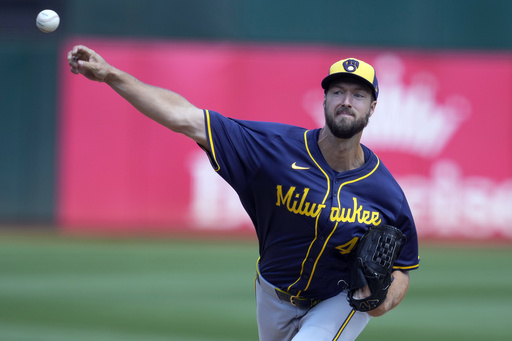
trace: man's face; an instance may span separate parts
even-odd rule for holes
[[[345,139],[349,139],[362,131],[368,123],[369,117],[373,114],[377,102],[373,100],[373,96],[370,87],[363,83],[355,80],[345,79],[344,80],[334,81],[329,88],[324,97],[324,108],[326,123],[327,126],[335,137]]]

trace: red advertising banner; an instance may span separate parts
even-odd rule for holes
[[[376,111],[363,135],[363,143],[376,152],[402,185],[412,209],[420,236],[424,238],[495,239],[512,240],[512,55],[507,53],[412,51],[315,46],[287,46],[223,43],[197,43],[162,41],[124,41],[82,39],[67,43],[61,54],[65,56],[74,43],[87,44],[113,65],[135,76],[143,82],[175,91],[199,107],[214,110],[233,118],[289,123],[313,129],[323,125],[323,92],[319,84],[333,62],[353,56],[373,64],[376,68],[381,90]],[[212,169],[205,154],[194,142],[159,125],[140,114],[105,84],[99,84],[71,74],[62,62],[61,85],[60,161],[58,219],[62,230],[70,232],[118,232],[225,231],[253,233],[251,225],[236,195]]]

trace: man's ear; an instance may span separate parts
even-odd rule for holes
[[[372,116],[375,110],[377,103],[376,99],[375,101],[372,102],[370,108],[371,109],[370,112],[370,117]]]

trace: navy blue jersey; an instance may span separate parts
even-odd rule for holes
[[[360,168],[345,172],[335,172],[324,159],[317,144],[320,129],[311,130],[284,124],[230,119],[211,111],[205,111],[208,140],[211,151],[208,155],[214,168],[235,190],[254,225],[259,242],[259,269],[264,278],[276,286],[293,294],[318,299],[330,298],[343,290],[343,281],[348,281],[348,267],[350,263],[350,254],[359,238],[369,226],[388,224],[398,227],[407,238],[407,243],[395,265],[395,269],[410,270],[418,268],[418,245],[415,224],[404,193],[388,170],[374,153],[363,145],[365,164]]]

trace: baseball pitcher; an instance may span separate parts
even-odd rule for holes
[[[108,85],[143,114],[161,124],[194,140],[205,152],[213,168],[237,193],[255,228],[259,243],[256,279],[256,302],[259,336],[262,341],[355,340],[373,316],[380,316],[397,306],[403,300],[409,285],[409,272],[419,266],[417,234],[413,218],[403,191],[378,156],[360,142],[363,131],[376,108],[379,90],[376,74],[372,66],[353,57],[335,62],[321,83],[324,94],[325,125],[321,128],[309,129],[283,124],[232,119],[216,112],[197,108],[177,93],[148,85],[109,64],[94,51],[84,46],[76,46],[67,54],[71,72]]]

